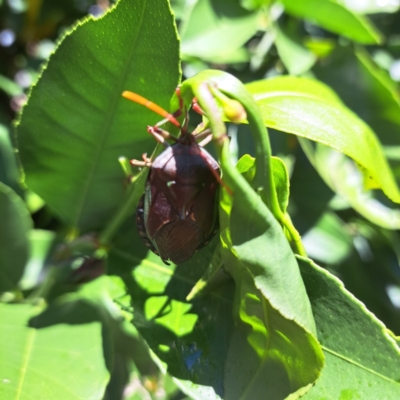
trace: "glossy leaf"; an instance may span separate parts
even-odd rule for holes
[[[229,398],[234,393],[261,393],[269,388],[272,399],[281,399],[282,393],[289,394],[294,387],[286,380],[291,371],[285,371],[280,360],[280,355],[271,349],[270,357],[262,364],[254,351],[265,352],[264,343],[252,343],[258,347],[249,346],[248,337],[244,335],[242,326],[235,327],[232,315],[235,309],[233,301],[233,282],[229,281],[189,303],[184,300],[212,258],[213,251],[219,251],[215,240],[187,262],[177,267],[167,266],[161,263],[160,259],[152,253],[139,265],[132,249],[127,246],[117,246],[111,254],[110,267],[124,266],[125,271],[135,266],[132,274],[125,272],[124,279],[135,311],[133,323],[168,371],[173,377],[179,387],[192,398]],[[283,354],[294,353],[302,348],[295,365],[303,360],[310,337],[304,334],[303,329],[288,321],[289,329],[279,313],[270,308],[271,325],[290,337],[293,332],[299,344],[281,342]],[[300,376],[293,377],[293,381],[304,379],[304,375],[309,376],[311,367],[315,361],[312,357],[308,359],[307,370]],[[258,373],[259,378],[254,380],[252,386],[246,379],[250,371]],[[243,290],[250,289],[259,293],[250,279],[250,286],[242,285]],[[292,373],[301,371],[294,367]],[[230,278],[225,274],[225,280]]]
[[[307,399],[338,398],[346,396],[350,398],[384,398],[390,400],[398,398],[400,391],[400,351],[395,342],[383,324],[371,313],[350,293],[346,290],[341,282],[325,270],[319,267],[310,260],[298,258],[301,271],[311,302],[316,322],[319,338],[326,357],[326,365],[320,378],[315,385],[303,398]]]
[[[280,158],[276,157],[272,157],[271,161],[272,161],[273,176],[277,193],[278,199],[282,212],[286,212],[289,200],[289,179],[288,172],[284,163]],[[253,179],[255,174],[255,159],[249,155],[245,155],[237,162],[237,168],[239,172],[243,174],[246,179],[250,184]]]
[[[180,31],[182,43],[181,48],[183,56],[191,56],[203,58],[212,61],[215,56],[220,57],[224,53],[228,54],[239,48],[257,32],[257,12],[249,12],[241,7],[238,0],[198,0],[192,9],[189,17]]]
[[[323,180],[302,150],[298,149],[295,154],[296,159],[290,181],[290,205],[289,210],[290,216],[297,230],[302,236],[313,227],[327,210],[329,206],[329,203],[334,196],[334,193]]]
[[[339,3],[344,5],[348,9],[357,13],[364,14],[387,13],[392,13],[398,11],[400,7],[400,3],[397,1],[391,1],[369,0],[338,0]]]
[[[18,194],[22,194],[22,190],[19,184],[20,179],[14,150],[11,143],[8,129],[4,126],[0,124],[0,181],[14,190]]]
[[[240,0],[240,4],[245,8],[249,10],[252,10],[260,8],[264,6],[270,5],[272,2],[272,0]]]
[[[232,207],[227,231],[223,234],[224,242],[232,241],[232,253],[228,249],[222,254],[225,266],[235,279],[236,291],[234,307],[236,318],[241,323],[231,340],[226,373],[228,397],[238,392],[242,397],[257,398],[268,389],[272,399],[284,398],[291,393],[305,388],[317,379],[323,364],[323,358],[314,334],[314,322],[292,252],[280,226],[258,196],[252,199],[240,197],[235,193],[232,206],[227,204],[222,207],[225,211]],[[251,372],[244,375],[243,370]],[[252,190],[247,188],[246,194]]]
[[[104,397],[99,398],[121,399],[126,388],[130,393],[130,378],[135,379],[141,388],[140,380],[157,380],[160,374],[158,368],[151,359],[147,346],[139,336],[137,332],[130,322],[131,316],[126,310],[120,310],[118,306],[122,304],[128,308],[126,289],[121,279],[117,277],[102,276],[84,285],[77,287],[75,292],[65,294],[58,297],[40,314],[30,320],[30,326],[34,326],[40,329],[57,325],[65,324],[79,326],[96,323],[101,323],[102,351],[106,367],[110,373],[110,378],[107,385]],[[138,390],[144,397],[147,390]],[[154,393],[155,389],[147,388]]]
[[[71,325],[61,324],[37,329],[28,326],[30,318],[34,316],[39,310],[29,305],[14,305],[0,304],[0,341],[8,345],[0,347],[0,374],[2,378],[0,385],[0,395],[2,399],[13,400],[25,400],[45,397],[49,399],[75,400],[81,398],[97,400],[103,396],[108,377],[108,373],[103,361],[101,328],[100,324],[94,322],[81,325]]]
[[[350,227],[356,229],[353,233],[353,240],[354,250],[350,256],[339,265],[334,267],[344,284],[347,290],[353,294],[379,319],[391,330],[396,333],[400,331],[400,322],[396,296],[396,291],[399,285],[399,281],[396,277],[398,263],[393,259],[397,259],[395,252],[399,249],[399,239],[396,231],[387,231],[381,228],[376,227],[360,218],[353,221]],[[386,242],[388,237],[392,237],[391,243]]]
[[[66,224],[85,231],[103,226],[121,203],[124,193],[124,177],[118,162],[120,156],[140,158],[141,154],[152,150],[154,141],[146,132],[146,126],[159,121],[160,117],[139,105],[134,104],[121,97],[122,91],[129,90],[137,92],[166,108],[179,80],[179,67],[178,42],[172,16],[167,2],[154,0],[148,1],[122,0],[101,18],[95,20],[90,18],[79,24],[66,35],[49,61],[38,82],[32,90],[27,105],[23,110],[18,129],[18,138],[21,158],[26,175],[26,184],[47,203]]]
[[[30,230],[29,240],[30,242],[30,256],[24,270],[24,273],[18,286],[23,290],[31,289],[40,282],[40,276],[43,272],[46,260],[55,238],[55,232],[44,230],[36,230]]]
[[[316,55],[312,53],[309,49],[307,49],[299,39],[297,33],[293,24],[287,24],[287,26],[276,25],[275,30],[276,31],[275,44],[279,55],[290,75],[299,75],[304,73],[310,69],[316,61],[317,59]]]
[[[265,125],[286,132],[295,134],[331,147],[350,157],[366,170],[365,175],[371,177],[390,199],[396,202],[400,202],[400,193],[383,153],[379,142],[370,128],[341,103],[338,97],[329,88],[317,81],[305,78],[281,77],[273,79],[255,82],[245,86],[253,95],[261,109]]]
[[[20,95],[23,93],[22,89],[17,83],[10,79],[0,74],[0,90],[5,92],[7,95],[11,96],[15,96]]]
[[[400,210],[391,208],[381,202],[374,197],[372,191],[367,191],[365,187],[366,185],[365,178],[352,160],[349,159],[342,154],[328,147],[318,144],[314,146],[306,140],[301,137],[300,142],[303,149],[317,170],[324,180],[332,189],[346,200],[353,208],[370,221],[384,228],[391,229],[400,229]]]
[[[322,353],[314,335],[315,329],[311,311],[295,258],[280,224],[263,201],[270,201],[279,217],[281,212],[276,193],[267,193],[265,199],[260,196],[232,164],[227,141],[222,146],[218,146],[224,181],[232,193],[222,192],[223,199],[220,208],[220,217],[222,250],[221,261],[235,280],[235,292],[234,315],[238,324],[240,347],[236,341],[236,334],[232,339],[228,361],[241,359],[242,354],[249,354],[244,365],[235,361],[225,374],[229,379],[229,398],[235,390],[238,397],[257,396],[266,390],[267,382],[281,382],[277,390],[272,391],[273,399],[300,390],[304,390],[317,379],[323,365]],[[274,185],[265,181],[273,179],[269,144],[259,109],[240,81],[225,72],[209,70],[202,73],[184,82],[181,89],[187,102],[192,94],[207,113],[215,137],[223,139],[224,129],[216,111],[217,105],[212,103],[204,87],[205,81],[213,85],[226,95],[242,103],[247,115],[260,159],[256,158],[256,171],[253,184],[257,190],[267,187],[275,190]],[[243,370],[252,372],[244,375]]]
[[[137,256],[131,243],[126,242],[122,236],[129,235],[134,244],[139,237],[133,228],[126,230],[124,234],[118,235],[116,245],[110,255],[109,266],[111,270],[124,270],[123,278],[134,309],[133,323],[147,343],[183,391],[195,398],[217,398],[223,394],[225,385],[223,372],[231,333],[234,328],[232,316],[232,305],[233,285],[226,273],[224,279],[229,281],[212,292],[196,298],[190,303],[186,301],[186,297],[207,268],[217,244],[217,238],[193,256],[191,260],[178,266],[168,266],[162,263],[159,257],[149,252],[148,257],[141,262]]]
[[[368,19],[360,15],[355,14],[335,1],[331,0],[281,0],[285,7],[286,12],[300,18],[303,18],[315,23],[329,31],[339,34],[357,42],[365,44],[373,44],[380,43],[382,39],[381,35]]]
[[[23,273],[29,254],[29,244],[28,237],[32,224],[29,213],[23,201],[13,190],[1,183],[0,184],[0,278],[0,293],[6,291],[15,289]]]
[[[400,127],[400,97],[397,91],[397,84],[392,81],[387,72],[374,63],[369,54],[361,48],[355,50],[345,47],[336,49],[323,64],[317,65],[313,70],[317,78],[332,87],[346,105],[350,108],[373,129],[384,146],[400,146],[400,138],[398,134]]]
[[[348,257],[352,249],[352,238],[345,228],[343,221],[332,212],[326,212],[320,219],[314,227],[303,236],[302,240],[308,254],[312,259],[322,261],[323,263],[336,264]]]

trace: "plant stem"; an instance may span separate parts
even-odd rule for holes
[[[122,224],[133,212],[138,203],[143,191],[142,187],[146,176],[147,176],[147,172],[144,168],[139,175],[131,182],[127,196],[125,200],[119,209],[100,234],[98,239],[100,246],[106,247],[117,232]]]
[[[253,187],[256,193],[261,193],[261,197],[276,219],[288,232],[296,253],[306,257],[306,252],[298,232],[293,225],[289,217],[281,210],[276,191],[272,168],[271,153],[271,148],[267,131],[257,104],[238,79],[220,71],[206,71],[198,75],[198,78],[191,83],[182,86],[182,91],[192,92],[198,99],[209,121],[214,140],[217,146],[222,166],[225,174],[224,179],[228,177],[228,183],[234,191],[235,181],[244,179],[236,170],[229,160],[229,140],[226,135],[226,127],[210,88],[213,84],[223,93],[231,98],[240,102],[247,113],[247,117],[256,146],[256,174],[253,181]]]
[[[294,246],[296,254],[301,255],[299,256],[307,257],[307,253],[305,248],[302,242],[301,237],[297,230],[294,226],[291,220],[289,215],[286,213],[284,215],[283,213],[283,218],[280,222],[285,227],[289,234],[291,238],[293,246]]]

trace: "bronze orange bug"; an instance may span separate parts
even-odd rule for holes
[[[202,147],[211,140],[211,131],[203,130],[197,133],[191,133],[188,129],[188,115],[186,111],[185,122],[181,125],[175,117],[181,113],[183,105],[180,99],[180,108],[175,114],[171,114],[145,98],[133,92],[123,91],[123,97],[146,107],[160,115],[166,119],[153,126],[148,126],[148,132],[159,142],[167,148],[152,161],[143,155],[143,161],[131,160],[130,163],[135,166],[148,167],[150,171],[146,182],[144,195],[140,199],[136,212],[136,221],[140,236],[148,247],[155,253],[159,255],[165,264],[169,260],[176,264],[184,263],[198,250],[207,244],[217,231],[219,226],[218,219],[218,190],[220,181],[220,171],[218,162]],[[180,129],[179,137],[174,136],[159,127],[167,121],[171,122]],[[165,139],[170,139],[176,143],[170,145]]]

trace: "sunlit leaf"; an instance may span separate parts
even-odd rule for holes
[[[342,221],[333,212],[326,212],[320,219],[314,227],[303,236],[302,240],[305,247],[310,258],[322,261],[322,262],[330,264],[335,264],[340,262],[348,256],[352,248],[352,238],[346,230]]]
[[[24,268],[29,256],[29,246],[28,237],[32,224],[29,213],[23,201],[13,190],[1,183],[0,184],[0,278],[0,292],[16,289],[17,284],[23,274]]]
[[[300,142],[305,152],[327,184],[337,193],[343,197],[353,208],[366,218],[379,226],[389,229],[399,229],[400,225],[400,210],[397,208],[390,208],[374,197],[374,192],[366,190],[365,177],[353,162],[342,154],[328,147],[318,144],[314,146],[306,140],[301,137]]]
[[[400,392],[400,351],[392,337],[388,333],[383,324],[371,313],[350,293],[343,286],[341,282],[326,271],[307,259],[299,258],[299,263],[312,306],[317,326],[318,336],[326,357],[326,365],[322,372],[322,376],[315,385],[303,398],[307,399],[338,398],[345,396],[362,398],[384,398],[390,400],[396,400]]]
[[[134,308],[134,316],[133,323],[140,333],[182,390],[186,393],[198,398],[206,398],[215,399],[222,395],[224,390],[224,366],[229,344],[229,338],[233,329],[232,308],[233,285],[231,281],[211,292],[195,298],[192,302],[187,302],[186,297],[204,272],[210,261],[217,242],[217,237],[206,247],[194,255],[191,260],[178,266],[168,266],[162,263],[159,257],[151,254],[139,264],[133,249],[121,243],[111,254],[110,267],[117,268],[121,264],[125,265],[125,273],[123,277]],[[133,272],[128,271],[136,265]],[[230,278],[225,275],[225,280]]]
[[[279,77],[273,79],[255,82],[245,86],[251,92],[259,105],[266,125],[284,132],[292,133],[323,144],[339,151],[355,160],[366,171],[365,175],[370,176],[391,200],[400,203],[400,192],[395,180],[382,151],[381,146],[374,133],[366,124],[343,105],[335,93],[318,81],[305,78]]]
[[[331,31],[360,43],[367,44],[373,44],[380,43],[382,39],[381,35],[368,19],[362,16],[352,12],[333,0],[280,0],[284,5],[287,12],[297,17],[306,19],[319,25],[329,31]]]
[[[86,231],[103,226],[121,203],[124,193],[124,176],[118,162],[120,156],[141,158],[142,153],[151,151],[153,140],[146,132],[146,126],[162,119],[150,111],[121,98],[121,93],[125,90],[135,91],[167,108],[172,94],[179,80],[178,42],[172,16],[167,2],[155,0],[147,1],[122,0],[101,18],[95,20],[90,18],[79,24],[66,35],[50,59],[38,82],[32,90],[27,105],[23,110],[18,129],[18,138],[22,163],[26,174],[26,184],[49,205],[66,224]]]
[[[19,184],[20,179],[14,150],[11,143],[8,129],[4,126],[0,124],[0,181],[14,190],[18,194],[22,195],[22,190]]]
[[[23,290],[32,289],[40,280],[40,276],[43,271],[46,259],[53,243],[55,236],[55,232],[44,230],[32,230],[29,235],[30,247],[30,256],[25,268],[24,273],[18,286]]]
[[[400,127],[400,98],[396,83],[392,81],[387,72],[374,63],[367,51],[359,48],[355,51],[349,47],[338,47],[323,64],[316,65],[313,71],[318,79],[332,87],[346,105],[350,108],[374,130],[383,145],[389,150],[393,147],[394,152],[398,154],[398,150],[395,146],[400,146],[400,138],[398,134]]]
[[[289,200],[289,179],[288,172],[284,163],[280,158],[276,157],[272,157],[272,167],[274,180],[278,198],[282,212],[286,212]],[[251,182],[254,177],[255,173],[255,159],[249,155],[245,155],[237,162],[237,167],[238,171],[242,173],[248,182],[252,183]]]
[[[300,40],[294,26],[289,25],[285,26],[276,25],[276,32],[275,43],[279,55],[286,68],[291,75],[299,75],[310,69],[317,59],[316,55],[306,48]]]
[[[387,13],[392,13],[398,11],[400,7],[400,2],[397,0],[388,1],[376,0],[337,0],[338,3],[342,4],[349,9],[357,13],[364,14]]]
[[[195,4],[191,11],[190,16],[180,31],[182,43],[181,49],[183,54],[187,56],[201,57],[214,62],[213,56],[221,57],[224,53],[228,54],[239,48],[257,32],[257,12],[250,12],[242,8],[237,1],[225,0],[199,0]]]
[[[80,398],[96,400],[102,397],[109,375],[105,367],[103,358],[101,328],[100,324],[95,322],[79,325],[71,325],[61,324],[38,329],[28,326],[29,319],[37,314],[38,310],[29,305],[12,305],[0,304],[0,341],[8,345],[0,347],[0,374],[2,378],[0,389],[1,398],[9,400],[26,400],[45,397],[51,399],[76,400]]]

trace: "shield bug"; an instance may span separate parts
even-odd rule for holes
[[[180,108],[176,113],[171,114],[141,96],[129,91],[124,91],[123,96],[128,99],[140,104],[166,118],[154,126],[148,126],[148,132],[167,148],[153,160],[148,159],[144,154],[143,161],[131,160],[131,165],[146,167],[150,169],[145,188],[145,192],[139,202],[136,213],[136,221],[140,236],[148,247],[155,253],[159,255],[165,264],[169,260],[176,264],[185,262],[199,249],[206,245],[215,234],[218,228],[218,210],[217,203],[220,178],[220,172],[218,163],[202,146],[210,141],[212,133],[208,130],[195,129],[199,132],[188,132],[188,116],[186,111],[184,124],[180,124],[175,117],[181,114],[183,107],[182,100],[180,100]],[[168,120],[180,129],[180,134],[177,138],[159,127]],[[170,145],[165,139],[171,139],[174,143]]]

